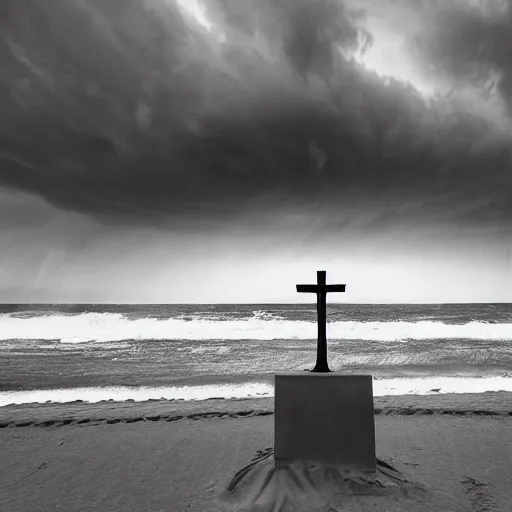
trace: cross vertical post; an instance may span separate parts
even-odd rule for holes
[[[317,297],[317,318],[318,328],[317,351],[317,355],[315,367],[310,371],[315,372],[330,372],[327,359],[326,323],[326,296],[328,292],[345,292],[345,285],[326,285],[326,271],[317,271],[317,285],[296,285],[298,293],[316,293]]]
[[[316,364],[312,372],[330,372],[327,359],[326,323],[327,322],[326,315],[326,291],[317,291],[317,321],[318,327],[317,350],[317,355]],[[319,287],[326,285],[326,271],[317,271],[317,283]]]

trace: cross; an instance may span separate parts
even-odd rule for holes
[[[317,285],[296,285],[297,292],[302,293],[317,293],[318,338],[317,343],[317,355],[316,364],[312,372],[331,372],[328,366],[327,357],[326,326],[326,296],[328,292],[345,292],[346,284],[338,285],[326,285],[326,271],[317,271]]]

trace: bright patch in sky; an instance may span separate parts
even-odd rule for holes
[[[404,41],[400,36],[396,36],[392,34],[378,34],[373,44],[367,47],[360,47],[353,55],[354,60],[368,70],[374,72],[382,78],[385,82],[394,79],[406,84],[410,84],[415,89],[426,98],[431,98],[436,92],[434,86],[426,80],[418,71],[414,69],[414,65],[404,48]]]
[[[198,0],[176,0],[177,5],[182,11],[210,33],[216,36],[219,42],[225,42],[226,36],[213,22],[208,16],[205,6]]]
[[[203,5],[198,2],[198,0],[177,0],[177,3],[181,10],[188,14],[190,16],[198,23],[208,30],[209,32],[213,30],[213,25],[206,15],[205,9]]]

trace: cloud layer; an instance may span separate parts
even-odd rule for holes
[[[259,224],[294,214],[324,215],[326,229],[336,229],[366,203],[366,228],[376,231],[410,217],[428,224],[442,221],[475,225],[498,225],[512,218],[510,148],[512,13],[508,2],[409,2],[266,0],[256,3],[245,0],[184,0],[136,1],[64,0],[24,3],[8,0],[0,5],[0,95],[3,104],[0,119],[0,185],[36,194],[62,208],[85,213],[107,222],[130,222],[189,226],[194,223],[216,226],[238,215]]]

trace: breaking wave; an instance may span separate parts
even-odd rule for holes
[[[127,340],[270,340],[278,339],[291,340],[314,339],[318,336],[316,322],[298,320],[296,321],[257,312],[252,317],[241,319],[219,319],[196,316],[192,318],[132,318],[116,313],[85,313],[74,315],[62,315],[56,314],[22,317],[11,314],[0,314],[0,340],[40,340],[59,341],[63,343],[108,342]],[[474,321],[462,324],[449,324],[431,320],[414,322],[398,321],[372,321],[368,322],[354,321],[339,321],[328,323],[327,334],[330,340],[361,340],[391,342],[404,342],[408,340],[451,339],[468,339],[498,341],[512,340],[512,323],[489,323]]]
[[[225,398],[223,399],[270,397],[274,397],[274,387],[271,383],[259,382],[250,383],[185,386],[151,387],[140,387],[136,388],[124,386],[58,389],[48,389],[0,392],[0,407],[12,404],[55,402],[62,403],[80,400],[92,403],[96,403],[104,400],[125,401],[129,399],[138,402],[152,399],[173,400],[206,400],[212,398]],[[481,393],[493,391],[507,391],[512,392],[512,378],[500,377],[470,378],[430,377],[428,378],[394,378],[378,380],[374,379],[373,384],[374,396],[423,395],[455,393],[459,394],[472,393]]]

